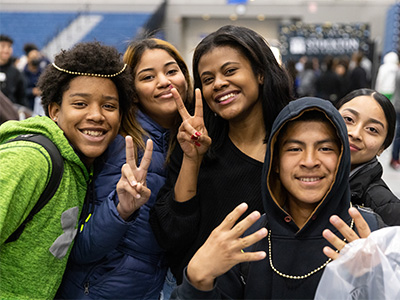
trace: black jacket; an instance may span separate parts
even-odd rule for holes
[[[28,107],[28,104],[25,93],[25,83],[24,78],[22,74],[13,64],[12,60],[8,60],[10,61],[4,65],[0,66],[0,82],[0,90],[14,103]]]
[[[381,165],[375,157],[372,160],[358,167],[350,173],[350,177],[351,199],[352,203],[361,206],[370,207],[375,212],[380,215],[384,222],[388,225],[400,225],[400,200],[391,191],[382,179],[383,170]]]
[[[245,250],[246,251],[267,251],[267,258],[258,262],[244,263],[236,266],[217,279],[213,290],[205,292],[196,289],[184,278],[183,284],[174,291],[171,299],[216,299],[220,298],[237,299],[313,299],[320,279],[324,270],[323,266],[329,260],[322,252],[323,247],[330,244],[322,237],[322,231],[328,228],[340,237],[340,233],[329,223],[329,217],[334,214],[340,216],[349,226],[352,221],[348,213],[350,205],[350,191],[348,178],[350,169],[350,152],[346,126],[340,114],[329,101],[309,97],[293,101],[286,106],[278,116],[274,123],[267,149],[262,176],[262,195],[264,207],[266,212],[261,218],[246,234],[250,234],[262,227],[266,227],[271,235]],[[300,230],[281,204],[284,197],[280,197],[282,187],[278,176],[272,166],[273,157],[277,155],[274,148],[279,132],[285,123],[299,116],[303,112],[310,109],[316,109],[325,113],[334,125],[342,145],[335,180],[330,189],[318,205],[304,226]],[[379,228],[378,216],[372,212],[361,209],[362,214],[372,230]],[[306,275],[301,279],[292,279],[283,277],[273,270],[272,266],[285,275],[301,276]]]

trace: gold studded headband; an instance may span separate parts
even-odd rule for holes
[[[123,68],[119,71],[117,73],[106,75],[108,74],[104,74],[86,73],[74,71],[70,71],[59,67],[54,63],[52,63],[53,67],[62,72],[64,72],[72,75],[87,76],[100,77],[105,78],[109,78],[117,76],[123,72],[126,69],[127,65],[128,64],[124,64]]]

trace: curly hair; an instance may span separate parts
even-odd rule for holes
[[[84,43],[79,43],[69,50],[62,50],[55,58],[54,63],[60,68],[73,72],[100,74],[107,75],[116,73],[122,70],[124,65],[121,59],[121,55],[114,47],[102,45],[98,42],[88,42]],[[57,70],[54,66],[50,64],[46,68],[40,77],[37,85],[42,92],[42,105],[47,116],[49,116],[48,105],[53,102],[61,105],[63,93],[69,89],[69,84],[73,78],[83,75],[75,74],[71,74]],[[109,78],[115,85],[117,89],[119,97],[119,106],[121,115],[129,110],[133,103],[132,100],[133,89],[132,78],[129,71],[127,70],[118,75]]]

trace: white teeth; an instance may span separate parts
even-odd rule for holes
[[[82,132],[87,135],[93,136],[97,137],[103,135],[103,131],[97,131],[87,130],[83,130]]]
[[[315,177],[317,178],[300,178],[299,177],[300,181],[307,182],[312,182],[317,181],[321,178],[317,177],[319,178]]]
[[[228,94],[218,99],[219,103],[220,102],[224,101],[230,98],[235,96],[235,93],[231,93],[229,94]]]

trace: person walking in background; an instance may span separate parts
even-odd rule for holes
[[[377,91],[383,94],[388,98],[391,99],[395,89],[396,74],[399,68],[399,59],[397,53],[393,52],[388,52],[383,58],[383,62],[380,66],[378,70],[375,87],[376,91]]]
[[[300,72],[298,76],[299,80],[298,88],[297,89],[297,93],[299,97],[310,96],[315,96],[317,91],[316,92],[316,87],[317,77],[314,70],[314,65],[313,60],[309,59],[305,62],[304,69],[304,70]]]
[[[336,59],[337,61],[335,64],[334,70],[338,77],[340,82],[340,90],[338,93],[338,98],[336,99],[340,99],[350,92],[349,87],[349,83],[350,81],[348,68],[349,66],[349,59],[346,57],[341,57]]]
[[[396,111],[396,117],[397,123],[396,128],[395,135],[392,147],[392,155],[391,159],[390,164],[391,167],[396,170],[400,170],[400,67],[397,71],[395,81],[395,89],[393,94],[392,99],[391,99]]]
[[[30,109],[34,111],[35,102],[35,98],[41,96],[41,92],[37,85],[38,80],[43,71],[46,66],[42,67],[41,64],[42,57],[40,53],[37,49],[31,49],[26,53],[27,57],[27,63],[23,70],[23,74],[25,79],[26,85],[26,94]],[[40,99],[37,103],[38,104],[40,103]]]
[[[320,76],[316,80],[316,95],[321,98],[328,100],[334,103],[334,102],[338,100],[338,95],[341,90],[341,84],[340,80],[338,76],[334,71],[334,60],[332,56],[326,56],[323,61],[323,70]]]
[[[149,211],[154,204],[159,190],[165,182],[166,175],[166,167],[170,154],[176,143],[176,135],[181,119],[171,91],[171,86],[178,91],[185,104],[190,104],[193,91],[189,71],[183,59],[174,46],[160,39],[150,38],[131,42],[124,55],[124,62],[130,67],[134,90],[131,96],[133,107],[125,116],[121,125],[121,132],[107,150],[95,176],[95,193],[97,197],[93,214],[86,224],[84,230],[78,234],[64,278],[56,298],[72,299],[158,299],[163,286],[168,264],[163,250],[158,244],[149,225]],[[138,127],[141,131],[140,139],[134,142],[138,146],[137,161],[142,163],[145,141],[150,138],[153,142],[153,157],[147,172],[146,185],[151,191],[150,199],[141,208],[137,215],[125,218],[116,211],[118,200],[113,197],[120,175],[121,168],[128,159],[125,154],[125,140],[123,136],[132,135],[137,132]],[[165,290],[163,295],[169,299],[169,295]]]
[[[53,299],[60,284],[78,227],[82,227],[90,212],[81,209],[93,201],[91,175],[97,160],[117,135],[123,115],[131,107],[132,82],[125,65],[121,62],[119,53],[115,48],[94,43],[79,43],[71,49],[56,55],[54,64],[48,66],[40,78],[38,85],[42,92],[42,101],[46,116],[30,118],[22,121],[9,121],[0,126],[0,255],[0,293],[2,298],[11,299]],[[52,164],[50,155],[42,145],[29,141],[9,141],[17,136],[30,134],[42,135],[50,139],[61,154],[63,170],[61,181],[54,195],[25,227],[20,237],[13,241],[7,241],[24,220],[44,193],[48,176],[54,168],[61,168]],[[132,139],[125,149],[130,160],[122,170],[122,175],[117,186],[119,202],[118,211],[132,214],[136,210],[149,198],[150,192],[137,177],[138,173],[134,157]],[[151,160],[151,142],[144,156]],[[138,184],[132,185],[133,180],[138,180]]]
[[[212,231],[234,207],[245,199],[252,210],[264,211],[260,200],[262,163],[266,148],[265,142],[269,135],[273,121],[279,112],[291,99],[292,85],[287,73],[277,62],[267,43],[259,34],[248,28],[228,25],[221,28],[205,37],[196,48],[193,57],[193,73],[196,92],[196,106],[194,115],[189,114],[175,89],[172,89],[183,121],[179,129],[178,136],[179,145],[171,156],[166,184],[159,192],[156,203],[151,212],[150,220],[155,236],[162,247],[167,250],[171,269],[179,284],[182,280],[182,271],[198,248],[202,245]]]
[[[373,90],[367,89],[360,89],[351,92],[337,102],[336,106],[343,118],[347,127],[351,156],[351,170],[349,179],[351,191],[351,200],[353,204],[368,207],[381,216],[384,222],[388,225],[400,225],[400,200],[392,192],[382,179],[383,169],[377,158],[383,151],[389,147],[392,142],[395,130],[396,122],[396,115],[394,107],[387,97]]]
[[[359,51],[354,53],[353,54],[350,62],[349,69],[350,74],[349,78],[350,82],[349,83],[349,91],[351,91],[362,88],[369,88],[370,84],[368,83],[367,74],[366,70],[361,66],[361,63],[363,59],[364,55],[361,51]]]
[[[29,107],[26,97],[25,90],[25,82],[23,76],[19,70],[14,66],[14,60],[12,59],[13,49],[13,41],[8,35],[1,34],[0,37],[0,89],[5,95],[9,100],[16,104],[21,105],[25,107]]]

